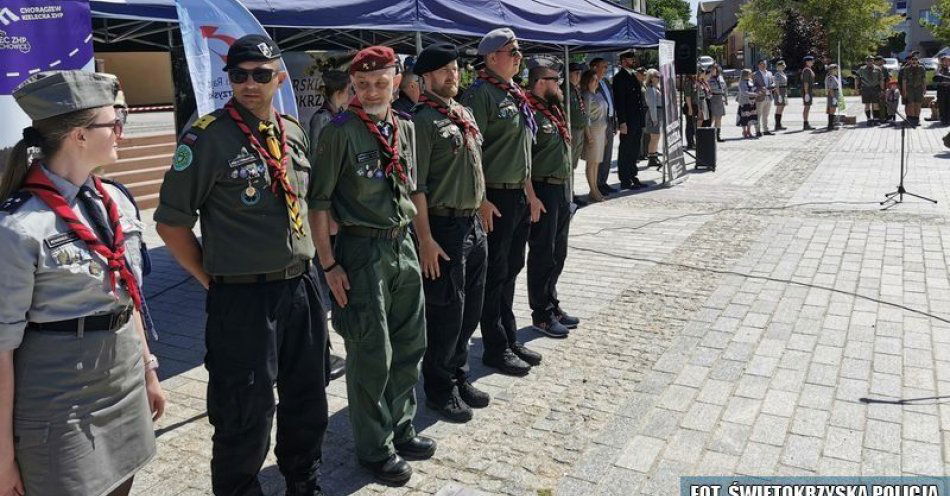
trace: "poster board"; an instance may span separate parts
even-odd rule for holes
[[[661,94],[663,102],[662,122],[663,140],[663,182],[667,185],[678,182],[686,176],[686,168],[683,143],[682,125],[680,115],[679,97],[676,86],[676,76],[674,62],[675,56],[675,42],[667,40],[659,40],[659,63],[661,78]]]

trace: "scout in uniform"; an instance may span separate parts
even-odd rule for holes
[[[810,124],[808,119],[811,106],[813,102],[816,77],[813,67],[814,61],[814,56],[808,55],[803,58],[804,66],[801,72],[803,106],[803,120],[804,118],[803,130],[809,130],[814,129]]]
[[[876,113],[880,104],[881,93],[884,88],[884,79],[881,70],[873,64],[874,58],[870,55],[866,57],[866,65],[857,71],[856,83],[861,94],[862,102],[865,106],[865,114],[867,121],[869,127],[877,124]]]
[[[908,63],[904,66],[901,88],[901,94],[905,105],[908,122],[913,126],[918,126],[920,121],[920,113],[924,95],[926,91],[926,69],[919,64],[918,56],[917,52],[913,52],[909,58]]]
[[[950,55],[945,55],[940,58],[940,64],[936,72],[934,79],[937,86],[937,106],[940,121],[942,125],[950,125]]]
[[[580,321],[562,310],[557,296],[556,285],[566,260],[569,225],[571,217],[569,179],[572,173],[569,156],[572,137],[562,108],[563,100],[560,83],[560,63],[554,57],[535,57],[528,61],[528,100],[533,110],[538,129],[537,137],[532,147],[531,181],[535,192],[544,204],[544,210],[538,222],[531,226],[527,264],[528,293],[534,329],[553,338],[567,338],[570,328],[575,328]]]
[[[127,496],[134,476],[156,453],[152,420],[162,415],[165,400],[155,371],[158,362],[149,352],[144,330],[149,325],[142,289],[143,266],[142,235],[144,228],[131,198],[123,187],[90,174],[93,169],[115,162],[124,122],[124,101],[114,75],[77,71],[38,72],[13,92],[16,102],[33,121],[12,150],[0,187],[0,293],[0,403],[2,410],[0,441],[0,491],[4,495]]]
[[[584,156],[586,143],[594,141],[592,137],[588,135],[589,118],[586,105],[583,97],[580,82],[582,74],[587,68],[585,64],[572,62],[569,66],[570,104],[570,112],[571,134],[577,138],[572,143],[572,150],[571,161],[572,171],[576,169],[579,159]],[[573,193],[573,173],[572,176],[571,187],[573,202],[580,207],[588,204],[580,199]]]
[[[538,221],[543,205],[536,196],[529,178],[531,169],[531,145],[538,127],[525,94],[511,79],[519,72],[522,56],[514,32],[507,28],[499,28],[488,33],[479,43],[478,54],[484,57],[485,65],[477,80],[462,97],[462,103],[470,109],[484,138],[483,153],[483,166],[486,185],[486,198],[481,207],[481,218],[488,233],[489,258],[484,303],[480,323],[484,346],[483,363],[506,374],[521,376],[528,374],[532,366],[540,364],[541,355],[525,347],[516,338],[517,326],[512,307],[516,279],[523,266],[530,221]]]
[[[836,129],[836,115],[839,104],[839,100],[841,96],[841,90],[838,78],[838,66],[835,64],[826,65],[827,73],[825,80],[825,86],[827,93],[826,99],[827,101],[826,111],[828,118],[827,130],[832,131]]]
[[[211,467],[214,494],[262,494],[257,474],[267,454],[275,408],[273,389],[275,382],[281,398],[277,410],[276,462],[287,483],[287,495],[322,495],[316,478],[327,421],[325,362],[327,334],[324,309],[320,301],[318,277],[310,262],[315,252],[306,219],[312,191],[311,168],[307,159],[308,141],[305,132],[293,118],[276,112],[272,106],[273,96],[288,76],[280,68],[280,51],[273,41],[262,35],[247,35],[232,43],[225,67],[235,96],[224,107],[201,118],[182,135],[171,167],[165,176],[154,217],[158,232],[177,261],[208,290],[205,365],[209,374],[207,401],[209,419],[214,428]],[[201,212],[201,245],[191,231]]]
[[[347,387],[349,410],[358,461],[384,483],[401,484],[409,480],[413,471],[404,458],[425,459],[435,454],[436,442],[417,435],[412,424],[417,405],[414,390],[426,344],[422,279],[415,247],[407,230],[417,212],[410,197],[415,188],[415,136],[412,122],[399,118],[391,109],[393,89],[400,81],[395,53],[388,47],[374,46],[358,52],[348,68],[356,94],[347,107],[323,131],[318,145],[311,219],[320,263],[334,298],[333,326],[344,338],[347,354]],[[333,247],[329,242],[329,222],[331,214],[340,227]]]
[[[878,117],[881,122],[890,122],[890,117],[887,110],[887,104],[885,99],[885,95],[890,85],[892,78],[889,70],[884,65],[885,61],[883,56],[877,55],[874,58],[874,65],[881,71],[883,82],[879,106]]]
[[[473,418],[471,407],[480,408],[489,405],[490,395],[475,388],[467,378],[468,342],[477,327],[482,308],[488,253],[486,236],[477,213],[485,195],[481,159],[482,136],[470,112],[452,99],[458,92],[459,69],[457,48],[450,44],[434,44],[422,50],[412,70],[424,80],[424,90],[413,118],[417,142],[417,183],[412,199],[418,211],[414,224],[417,236],[424,283],[427,330],[427,346],[422,368],[428,405],[452,421],[465,422]]]
[[[782,125],[782,118],[784,110],[788,102],[788,78],[785,72],[786,64],[784,60],[780,60],[776,62],[776,71],[774,77],[776,87],[775,100],[775,131],[786,130]]]

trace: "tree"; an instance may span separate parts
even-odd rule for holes
[[[950,0],[936,0],[931,10],[934,15],[938,20],[937,24],[932,23],[925,19],[921,19],[921,24],[928,28],[932,32],[935,39],[943,44],[950,44]]]
[[[901,18],[890,14],[891,4],[889,0],[796,0],[794,4],[794,12],[802,17],[805,23],[817,23],[825,36],[821,46],[837,55],[837,45],[841,44],[842,63],[849,66],[877,50],[894,32],[893,27]],[[768,51],[779,52],[786,38],[785,32],[790,4],[788,0],[751,0],[739,10],[739,29],[750,35],[751,41]]]
[[[782,37],[777,51],[786,62],[789,69],[796,71],[800,69],[803,63],[802,59],[807,55],[821,56],[827,52],[827,40],[821,24],[815,20],[806,18],[797,11],[787,8],[780,24],[782,32]]]
[[[691,26],[690,20],[691,16],[691,8],[689,3],[685,0],[647,0],[646,14],[663,19],[668,29],[680,29]]]
[[[881,55],[889,56],[894,53],[898,53],[903,52],[906,48],[906,32],[897,32],[887,39],[886,43],[883,48],[884,52]]]

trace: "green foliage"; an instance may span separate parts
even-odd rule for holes
[[[794,3],[794,10],[806,23],[819,23],[824,39],[815,44],[837,54],[837,44],[841,43],[842,64],[849,65],[860,61],[869,53],[873,53],[894,33],[893,26],[900,21],[900,17],[890,14],[890,0],[799,0]],[[790,9],[788,0],[751,0],[739,10],[739,29],[749,35],[753,43],[766,50],[777,54],[781,50],[785,35],[784,26]]]
[[[647,0],[647,4],[646,13],[651,16],[657,17],[664,20],[668,29],[681,29],[690,26],[691,10],[690,4],[685,0]]]
[[[890,54],[903,52],[906,48],[906,32],[897,32],[888,38],[883,48],[885,52],[882,55],[890,56]]]
[[[931,31],[935,39],[943,44],[950,44],[950,0],[936,0],[932,8],[933,13],[939,20],[939,24],[935,24],[922,20],[921,23]]]

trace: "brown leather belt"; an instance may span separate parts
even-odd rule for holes
[[[132,314],[133,306],[130,305],[118,312],[108,314],[83,317],[60,321],[38,323],[30,321],[27,325],[27,330],[49,331],[78,333],[84,331],[114,331],[119,329],[128,322]]]
[[[407,234],[407,227],[398,227],[387,229],[380,229],[361,226],[340,226],[340,233],[361,237],[365,237],[369,238],[395,240]]]
[[[532,181],[547,184],[558,185],[562,185],[567,183],[567,179],[550,177],[544,177],[542,178],[533,178]]]
[[[459,209],[440,207],[429,208],[428,212],[430,216],[455,217],[472,217],[477,211],[477,209]]]
[[[261,274],[239,275],[229,275],[213,276],[213,282],[220,284],[248,284],[270,282],[292,279],[300,276],[305,273],[309,266],[310,260],[300,260],[281,270]]]
[[[486,183],[486,188],[489,189],[514,190],[519,189],[523,189],[523,183]]]

